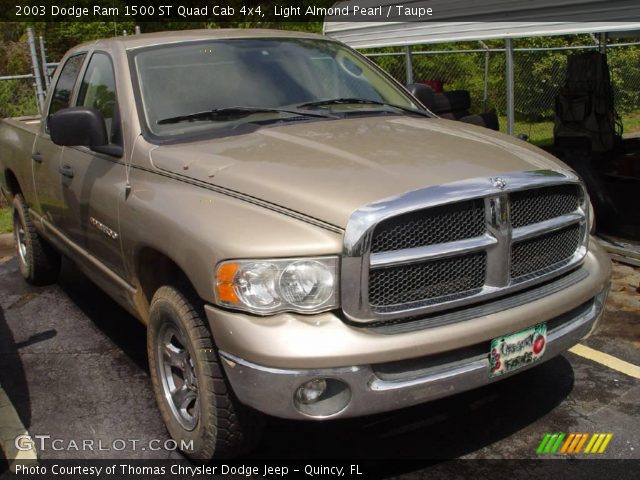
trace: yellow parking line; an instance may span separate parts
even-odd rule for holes
[[[0,447],[9,463],[10,469],[14,471],[14,464],[19,461],[36,461],[37,457],[34,443],[19,417],[14,407],[6,393],[0,385]],[[33,447],[28,450],[18,450],[15,445],[16,439],[19,435],[21,438],[20,445],[30,445]]]
[[[569,350],[569,351],[575,354],[601,364],[632,377],[640,380],[640,367],[613,356],[580,344],[578,344]]]

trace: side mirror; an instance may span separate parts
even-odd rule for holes
[[[96,108],[84,107],[73,107],[60,110],[48,117],[48,125],[52,141],[57,145],[64,146],[87,146],[91,148],[105,146],[109,144],[105,121],[102,114]]]

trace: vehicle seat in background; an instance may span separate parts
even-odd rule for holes
[[[499,129],[499,123],[497,115],[495,111],[486,112],[479,114],[471,114],[469,110],[471,106],[471,100],[469,92],[464,90],[457,90],[438,93],[434,92],[430,86],[420,83],[414,83],[407,86],[408,91],[431,111],[442,118],[460,121],[492,129],[498,131]]]
[[[435,113],[435,94],[432,88],[425,84],[417,83],[407,85],[407,88],[412,95],[416,98],[426,107],[430,110]]]

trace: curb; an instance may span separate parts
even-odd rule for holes
[[[0,234],[0,249],[8,249],[13,248],[15,244],[14,237],[12,233],[6,233],[4,234]]]

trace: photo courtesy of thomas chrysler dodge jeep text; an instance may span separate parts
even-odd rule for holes
[[[602,313],[609,282],[610,260],[592,238],[590,202],[578,175],[555,158],[528,143],[483,128],[437,118],[377,66],[342,44],[319,35],[267,30],[202,30],[119,37],[76,46],[64,56],[53,79],[43,116],[0,120],[0,167],[2,192],[12,204],[19,265],[25,280],[38,285],[56,281],[62,254],[72,259],[91,280],[147,326],[150,373],[161,414],[173,439],[193,442],[192,458],[204,459],[242,454],[258,442],[265,414],[288,419],[327,420],[391,411],[476,388],[538,364],[569,349],[594,328]]]

